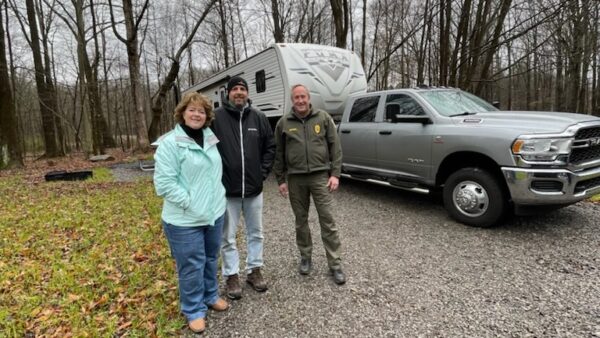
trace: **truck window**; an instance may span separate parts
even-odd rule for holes
[[[391,103],[395,103],[400,106],[400,110],[399,114],[406,116],[422,116],[426,115],[425,112],[415,99],[408,95],[404,94],[392,94],[387,96],[386,100],[386,104]],[[386,121],[391,121],[392,116],[386,116]]]
[[[371,96],[367,97],[359,98],[354,101],[350,114],[349,118],[349,122],[372,122],[374,121],[377,108],[380,96]]]
[[[266,91],[266,82],[265,71],[263,70],[261,70],[255,73],[256,89],[257,93],[260,93]]]

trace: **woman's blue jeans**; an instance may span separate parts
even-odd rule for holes
[[[177,268],[181,311],[186,317],[188,322],[200,318],[205,318],[208,307],[214,304],[218,299],[218,279],[217,274],[219,254],[221,243],[224,216],[220,216],[215,222],[214,226],[181,227],[170,224],[163,221],[163,230],[168,240],[172,256],[175,260]]]

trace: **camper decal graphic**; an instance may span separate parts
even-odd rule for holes
[[[347,55],[342,52],[334,50],[303,49],[302,52],[307,63],[320,69],[328,75],[336,82],[344,71],[350,67],[350,61]]]

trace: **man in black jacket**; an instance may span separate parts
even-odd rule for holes
[[[275,146],[272,131],[266,115],[260,111],[251,107],[248,98],[248,86],[246,81],[238,76],[233,76],[227,84],[228,101],[215,111],[215,119],[212,125],[213,131],[220,141],[218,146],[223,162],[223,183],[226,189],[227,203],[222,245],[222,272],[226,279],[226,294],[231,299],[239,299],[243,295],[239,277],[239,255],[236,244],[236,233],[241,214],[243,213],[246,233],[247,255],[245,268],[247,273],[246,282],[256,291],[263,292],[268,289],[260,271],[263,264],[263,235],[262,231],[263,183],[272,168],[275,151]]]

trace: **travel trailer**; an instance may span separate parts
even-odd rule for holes
[[[194,91],[202,93],[212,99],[215,108],[219,107],[227,99],[226,86],[229,79],[234,76],[240,76],[248,82],[250,98],[253,106],[264,112],[274,124],[278,118],[291,109],[290,92],[291,87],[296,84],[304,84],[309,90],[313,107],[323,109],[330,113],[336,120],[340,117],[344,109],[347,97],[354,93],[366,92],[367,86],[365,74],[359,59],[355,53],[351,51],[329,46],[309,44],[278,43],[257,54],[222,71],[189,88],[185,92]]]

